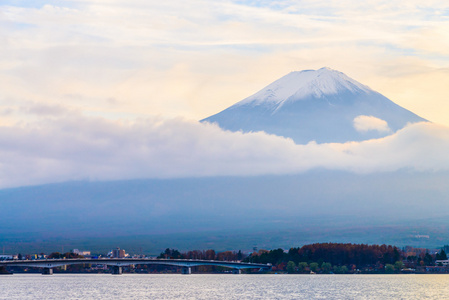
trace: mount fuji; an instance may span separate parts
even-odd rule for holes
[[[327,68],[322,68],[318,70],[308,70],[292,72],[275,81],[253,95],[216,114],[202,120],[201,122],[217,123],[224,130],[250,132],[263,131],[267,133],[291,138],[298,144],[304,144],[313,141],[320,143],[359,141],[387,136],[402,128],[409,123],[427,121],[393,102],[379,93],[338,71]]]

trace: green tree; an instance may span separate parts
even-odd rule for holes
[[[392,274],[394,271],[394,266],[391,264],[386,264],[385,267],[385,272],[389,274]]]
[[[309,265],[305,262],[299,262],[298,265],[298,271],[301,273],[305,272],[305,270],[308,266]]]
[[[333,272],[336,274],[344,274],[348,273],[348,269],[347,266],[334,266],[333,268]]]
[[[396,261],[394,265],[395,270],[399,272],[403,269],[404,265],[402,261]]]
[[[426,253],[423,260],[424,260],[425,265],[429,266],[430,265],[433,263],[433,259],[431,255],[428,253]]]
[[[436,260],[446,260],[448,259],[447,256],[446,252],[443,250],[441,250],[439,254],[438,252],[436,255]]]
[[[314,262],[312,262],[311,264],[310,262],[309,268],[310,266],[310,270],[316,273],[318,269],[318,263]]]
[[[330,263],[324,262],[323,262],[321,266],[321,268],[322,272],[327,274],[331,272],[330,271],[332,270],[332,265]]]
[[[287,272],[288,274],[292,274],[296,272],[295,271],[296,266],[294,262],[293,261],[289,261],[287,264],[287,268],[286,266]]]

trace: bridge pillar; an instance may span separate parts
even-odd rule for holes
[[[51,268],[43,268],[42,275],[53,275],[53,269]]]
[[[242,273],[241,269],[233,269],[232,273],[235,274],[241,274]]]
[[[181,272],[181,274],[187,275],[191,274],[191,267],[182,267]]]
[[[0,275],[12,275],[12,274],[10,271],[9,273],[5,266],[0,266]]]
[[[123,273],[122,267],[120,266],[113,266],[112,271],[112,275],[122,275]]]

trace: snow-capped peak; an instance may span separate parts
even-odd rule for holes
[[[404,127],[407,123],[421,122],[426,120],[399,106],[387,98],[338,71],[327,68],[316,69],[290,73],[274,82],[255,94],[214,115],[202,120],[203,122],[218,123],[220,127],[227,130],[249,132],[263,131],[267,133],[292,138],[297,144],[304,144],[313,141],[320,143],[342,142],[367,140],[386,136]]]
[[[316,70],[295,71],[288,74],[272,83],[255,94],[237,103],[236,106],[248,104],[252,104],[257,105],[265,103],[280,106],[285,102],[296,101],[312,97],[319,98],[324,95],[333,95],[341,92],[362,93],[369,93],[373,92],[370,88],[350,78],[343,73],[326,67]]]

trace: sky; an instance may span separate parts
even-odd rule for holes
[[[447,168],[449,112],[449,3],[445,1],[357,1],[353,0],[331,1],[166,1],[122,0],[36,1],[0,0],[0,188],[82,179],[97,180],[140,178],[227,175],[279,174],[301,172],[313,168],[343,169],[358,172],[384,171],[401,168],[428,170]],[[248,134],[224,132],[214,125],[201,125],[196,121],[216,113],[256,92],[291,71],[320,68],[325,66],[341,71],[433,123],[413,125],[384,139],[359,143],[316,145],[296,145],[290,140],[261,133]],[[375,155],[376,159],[368,160],[369,155]]]

